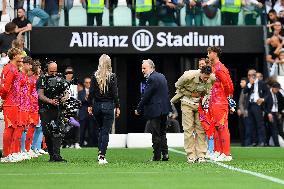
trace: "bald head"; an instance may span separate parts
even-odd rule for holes
[[[57,74],[57,64],[54,62],[52,62],[48,64],[48,75],[53,75]]]

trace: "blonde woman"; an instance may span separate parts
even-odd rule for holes
[[[120,111],[119,107],[120,107],[118,95],[117,81],[116,74],[112,73],[111,60],[109,56],[104,53],[99,59],[99,63],[98,68],[92,77],[91,81],[91,85],[88,99],[90,106],[87,111],[94,116],[96,123],[98,127],[98,150],[99,148],[98,160],[99,164],[104,164],[108,163],[105,157],[109,139],[109,135],[114,119],[114,112],[116,117],[120,116]]]

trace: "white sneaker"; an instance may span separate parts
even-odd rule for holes
[[[210,160],[215,161],[215,159],[219,157],[220,156],[220,152],[215,151],[213,155],[210,156]]]
[[[6,157],[2,158],[1,157],[1,162],[2,162],[5,163],[3,162],[8,163],[12,162],[16,162],[20,161],[16,158],[11,154]]]
[[[48,152],[47,152],[42,149],[41,149],[37,151],[41,154],[48,154]]]
[[[200,163],[205,163],[206,161],[207,160],[203,157],[201,157],[197,159],[197,162]]]
[[[187,157],[187,163],[191,164],[194,163],[195,163],[195,159],[193,158],[191,158]]]
[[[32,156],[30,157],[35,158],[39,156],[32,150],[31,150],[27,152],[29,156]]]
[[[81,149],[80,145],[78,144],[80,143],[75,143],[75,149]]]
[[[68,147],[70,148],[74,148],[74,145],[73,144]]]
[[[23,160],[30,160],[32,158],[25,152],[23,152],[21,153],[23,158],[25,159]]]
[[[105,157],[101,155],[100,156],[98,162],[98,163],[102,165],[103,164],[107,164],[108,163]]]
[[[209,150],[208,150],[205,156],[205,159],[210,159],[210,157],[214,154],[211,154]]]
[[[222,162],[224,162],[227,161],[225,162],[230,161],[232,160],[232,156],[231,155],[227,156],[223,153],[213,161]]]

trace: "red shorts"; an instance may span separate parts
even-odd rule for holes
[[[39,122],[39,115],[36,111],[36,113],[32,113],[31,111],[30,116],[30,118],[29,123],[33,125],[37,125]]]
[[[3,114],[4,116],[5,128],[11,127],[16,128],[19,124],[19,110],[18,106],[3,106]]]
[[[20,111],[19,114],[19,126],[25,126],[29,125],[29,122],[30,116],[28,111]]]

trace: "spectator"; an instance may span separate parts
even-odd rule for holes
[[[88,103],[87,99],[88,99],[90,93],[89,93],[91,81],[91,78],[87,77],[84,80],[84,89],[78,92],[78,100],[80,100],[82,104],[81,108],[79,110],[80,133],[80,146],[85,146],[85,144],[86,144],[91,147],[92,146],[97,145],[97,141],[96,137],[97,135],[94,136],[95,127],[93,118],[90,114],[89,116],[87,109],[88,109]],[[87,133],[87,138],[86,140],[86,136]]]
[[[276,58],[279,54],[279,52],[282,47],[282,42],[281,42],[279,37],[277,36],[272,36],[272,37],[267,39],[267,41],[266,41],[269,46],[269,53],[266,58],[266,61],[270,63],[274,63]]]
[[[145,26],[148,21],[149,25],[150,26],[154,26],[158,25],[157,16],[155,10],[155,1],[151,0],[142,1],[136,0],[135,1],[135,10],[137,18],[139,18],[139,26]]]
[[[258,73],[257,71],[256,76],[258,80],[263,80],[263,74],[259,72]]]
[[[272,29],[273,31],[268,33],[268,37],[276,36],[280,38],[279,39],[283,40],[282,39],[282,37],[284,33],[283,34],[283,30],[282,25],[280,21],[276,21],[272,24],[270,25],[272,25]]]
[[[24,38],[21,34],[21,36],[18,36],[18,38],[12,41],[12,46],[13,48],[17,48],[21,50],[22,50],[22,54],[25,58],[25,56],[30,56],[30,51],[26,48],[24,46]]]
[[[26,13],[24,8],[18,8],[17,11],[17,18],[15,18],[11,21],[17,25],[17,27],[15,31],[15,33],[19,33],[24,34],[24,32],[27,32],[32,30],[32,26],[29,20],[27,19],[26,19],[25,15]]]
[[[88,0],[84,0],[81,2],[86,4],[87,14],[87,26],[93,26],[94,24],[94,18],[96,18],[96,22],[97,26],[102,26],[102,20],[104,8],[105,4],[104,5],[104,0],[92,1]]]
[[[215,26],[219,25],[218,20],[219,0],[204,0],[202,4],[204,14],[203,19],[204,23],[202,23],[206,26]]]
[[[42,6],[45,12],[49,14],[48,26],[57,26],[59,25],[59,21],[61,14],[62,9],[64,4],[64,0],[42,0]]]
[[[203,24],[203,18],[202,1],[200,0],[185,0],[186,8],[186,12],[185,21],[187,26],[192,26],[194,20],[194,25],[197,26],[202,26]]]
[[[248,118],[250,123],[247,129],[247,134],[245,135],[249,138],[246,139],[249,140],[245,143],[250,146],[252,143],[251,139],[253,138],[253,133],[255,128],[257,135],[257,142],[256,140],[258,146],[264,146],[265,142],[265,132],[263,116],[263,107],[262,105],[269,92],[265,82],[256,78],[256,70],[252,69],[248,71],[248,76],[249,82],[244,90],[244,94],[248,94],[247,103],[248,101]]]
[[[10,22],[5,25],[5,32],[1,34],[0,35],[0,51],[2,55],[2,56],[6,56],[7,51],[12,47],[12,41],[16,39],[16,37],[15,30],[17,26],[12,22]]]
[[[177,1],[165,0],[157,0],[157,12],[159,21],[161,21],[160,25],[163,26],[173,26],[171,27],[177,26],[176,19],[177,21],[176,14],[176,9],[178,9],[180,5],[177,4]]]
[[[6,0],[0,0],[0,22],[1,20],[1,16],[6,14],[6,10],[7,2]]]
[[[241,0],[233,0],[232,2],[230,1],[221,0],[221,25],[238,25],[238,21],[239,13],[241,9]]]
[[[264,104],[265,106],[265,111],[266,131],[266,144],[269,145],[270,136],[272,138],[275,146],[279,146],[278,134],[280,134],[283,138],[283,132],[282,113],[284,100],[282,95],[279,91],[281,87],[279,83],[275,82],[271,87],[270,92],[269,92]]]
[[[23,6],[25,10],[28,10],[28,20],[33,24],[34,17],[38,17],[40,19],[38,23],[32,26],[43,26],[47,25],[49,17],[49,16],[44,10],[40,8],[41,4],[41,0],[29,0],[29,4],[28,5],[28,0],[25,0]]]
[[[282,47],[282,50],[281,48],[278,56],[273,63],[271,68],[270,71],[269,76],[272,77],[276,77],[280,75],[280,76],[284,76],[284,50]]]
[[[240,83],[241,91],[239,99],[239,101],[237,113],[239,117],[239,129],[241,144],[242,146],[246,146],[246,140],[247,142],[246,135],[246,131],[245,131],[248,126],[249,122],[248,121],[248,107],[247,98],[247,94],[244,94],[244,88],[246,87],[247,83],[247,82],[246,78],[242,78]]]
[[[263,8],[263,4],[262,3],[257,1],[258,0],[242,0],[243,11],[244,17],[244,21],[245,25],[256,25],[256,20],[259,15],[259,11],[258,13],[257,9]]]
[[[278,17],[281,17],[279,18],[283,17],[284,5],[284,0],[278,0],[275,4],[273,8],[276,12]]]
[[[273,27],[275,22],[278,21],[279,21],[279,17],[277,15],[276,11],[273,9],[271,9],[268,13],[268,18],[267,25],[269,34],[270,33],[272,33],[274,29]]]

